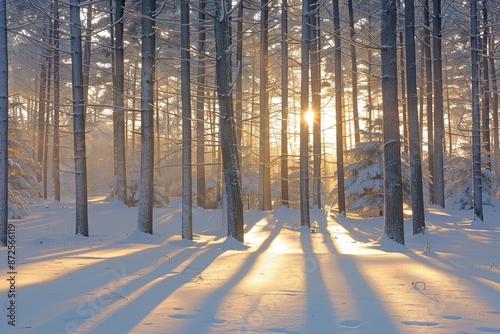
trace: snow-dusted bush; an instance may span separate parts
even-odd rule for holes
[[[383,145],[381,141],[373,141],[360,143],[354,148],[347,151],[347,165],[344,167],[346,211],[351,213],[374,212],[378,214],[383,214],[384,204],[384,176],[383,153]],[[403,159],[402,164],[403,202],[408,204],[410,199],[409,166]],[[336,186],[330,193],[331,202],[334,206],[338,204],[338,191]]]
[[[472,181],[472,158],[458,157],[452,157],[445,166],[445,171],[446,187],[445,191],[446,197],[446,205],[452,209],[463,210],[467,210],[472,208],[472,192],[473,188]],[[483,204],[487,205],[491,205],[491,183],[495,177],[490,170],[483,168],[481,172],[482,176],[482,194]],[[483,164],[485,163],[485,159],[483,159]]]
[[[298,168],[290,167],[291,172],[288,179],[289,208],[294,209],[300,209],[300,174]],[[309,179],[309,200],[310,206],[312,209],[313,201],[313,179],[312,174],[313,170],[311,165],[308,172],[310,172]],[[321,181],[320,190],[321,202],[323,206],[327,203],[326,189],[325,184]],[[280,191],[276,191],[276,196],[279,196],[278,200],[280,201],[281,197],[281,181],[279,177],[276,177],[276,181],[273,185],[273,187]]]
[[[130,206],[137,206],[139,198],[140,174],[138,173],[131,173],[127,175],[127,194],[128,198],[127,203]],[[154,192],[153,207],[166,207],[169,203],[169,199],[163,188],[159,186],[160,180],[157,174],[155,172],[154,179]],[[106,197],[105,201],[111,201],[117,198],[117,176],[110,183],[110,191]]]
[[[382,143],[378,141],[359,143],[355,148],[347,151],[347,160],[348,164],[344,167],[345,179],[345,188],[346,210],[349,212],[356,212],[371,211],[382,212],[384,204],[384,181],[383,152]],[[338,205],[338,191],[336,186],[330,194],[333,206]]]
[[[30,151],[26,145],[15,139],[9,137],[9,147],[8,174],[9,190],[8,199],[9,203],[8,208],[9,214],[9,218],[20,218],[26,215],[29,209],[29,199],[39,197],[41,192],[41,186],[36,179],[37,170],[41,167],[28,155]]]

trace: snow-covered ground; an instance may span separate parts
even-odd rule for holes
[[[29,217],[14,221],[16,232],[15,274],[9,274],[7,250],[3,250],[0,262],[0,333],[329,333],[500,333],[500,201],[493,207],[485,207],[485,226],[471,226],[471,211],[444,210],[433,207],[426,211],[430,252],[421,252],[427,242],[423,236],[412,237],[408,232],[406,247],[375,243],[382,232],[383,218],[358,219],[337,217],[328,212],[312,209],[311,216],[314,226],[311,230],[300,228],[298,211],[279,208],[272,212],[246,212],[245,246],[225,237],[220,210],[193,209],[195,242],[180,240],[181,222],[179,201],[174,199],[170,207],[155,210],[154,236],[135,233],[137,209],[124,207],[118,203],[103,203],[101,198],[92,198],[89,209],[90,238],[74,236],[74,202],[35,204]],[[9,325],[9,314],[14,314],[15,327]],[[406,230],[411,232],[411,222],[407,221]],[[15,301],[15,311],[9,306]]]

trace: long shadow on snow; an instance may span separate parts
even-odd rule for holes
[[[330,298],[331,296],[324,280],[325,275],[322,271],[318,255],[313,252],[310,230],[302,228],[300,232],[300,240],[304,255],[304,263],[305,277],[307,289],[306,294],[307,298],[306,323],[305,331],[308,333],[314,333],[318,328],[329,329],[335,328],[335,313]]]
[[[93,296],[81,302],[78,306],[62,314],[52,311],[50,316],[42,327],[36,327],[38,332],[49,332],[55,327],[53,322],[60,323],[61,330],[65,328],[68,323],[80,324],[119,301],[123,302],[124,298],[104,299],[91,292],[105,289],[109,295],[108,287],[111,283],[115,288],[120,283],[120,291],[119,296],[127,296],[151,280],[151,277],[158,277],[171,273],[177,266],[200,250],[199,248],[191,248],[183,250],[171,257],[170,261],[166,261],[155,267],[153,260],[159,261],[150,254],[158,254],[157,248],[136,251],[135,253],[108,259],[82,268],[75,272],[71,272],[72,278],[77,277],[85,280],[85,284],[79,284],[79,280],[72,280],[72,286],[67,283],[67,277],[58,277],[42,284],[44,290],[51,293],[46,298],[53,299],[60,295],[61,303],[83,296]],[[23,295],[31,295],[30,289],[39,294],[40,284],[23,288]],[[123,258],[123,265],[119,268],[115,262],[119,260]],[[155,268],[145,274],[140,273],[149,267]],[[127,280],[134,276],[138,277],[126,283],[122,283],[122,279]],[[66,291],[61,291],[61,286],[69,287]],[[152,259],[151,263],[143,261],[145,259]],[[28,324],[34,327],[39,324]],[[41,297],[40,301],[45,300]]]
[[[441,265],[434,263],[424,256],[419,256],[413,252],[409,252],[404,254],[413,260],[421,263],[433,268],[435,270],[444,274],[452,274],[462,280],[469,283],[472,286],[479,286],[481,294],[486,297],[498,294],[498,290],[493,288],[489,285],[475,278],[480,278],[494,283],[499,284],[500,282],[490,279],[493,277],[486,275],[473,275],[470,271],[477,270],[473,272],[476,273],[482,272],[475,268],[465,268],[456,264],[456,263],[450,260],[446,260],[439,256],[434,254],[434,258],[442,264],[450,268],[451,269],[445,271]],[[488,305],[496,310],[500,310],[500,299],[496,305]],[[490,298],[480,298],[480,300],[493,300]]]
[[[211,294],[202,304],[197,307],[199,309],[209,309],[213,310],[213,314],[217,314],[217,309],[221,307],[221,302],[232,289],[249,273],[256,262],[257,258],[270,246],[273,241],[279,234],[283,226],[283,221],[275,224],[274,228],[269,235],[256,251],[250,254],[240,270],[225,284]],[[181,331],[184,333],[208,333],[212,324],[205,322],[195,323],[191,322]]]
[[[343,274],[347,283],[350,287],[352,298],[359,312],[359,318],[365,320],[359,325],[360,330],[365,331],[371,331],[375,328],[382,328],[387,329],[387,333],[397,333],[398,331],[394,326],[392,321],[388,314],[384,312],[380,300],[374,292],[365,278],[359,271],[356,259],[358,255],[340,254],[336,257],[338,260],[336,264],[339,272]],[[332,243],[335,237],[334,232],[329,237]],[[373,305],[367,306],[367,301],[373,301]],[[328,215],[329,219],[334,219],[333,215]],[[370,319],[368,324],[366,319]],[[328,218],[326,224],[328,226]]]
[[[103,321],[98,324],[93,324],[91,327],[92,332],[107,333],[125,333],[129,332],[137,325],[158,305],[185,284],[190,282],[200,274],[204,270],[219,256],[227,250],[216,247],[211,247],[205,249],[183,268],[190,268],[195,270],[180,271],[175,275],[165,276],[173,272],[167,268],[164,270],[156,269],[134,280],[132,289],[136,291],[149,283],[156,280],[155,282],[138,296],[123,305],[117,310],[111,309],[110,314],[105,316]],[[185,254],[184,259],[194,254]],[[128,292],[129,295],[134,292]],[[188,249],[183,252],[188,252]]]
[[[327,213],[322,210],[316,214],[314,214],[314,216],[313,226],[316,225],[318,230],[317,233],[321,233],[323,241],[327,248],[331,255],[332,254],[339,254],[335,247],[329,231],[328,230],[327,216],[325,216],[329,213]],[[314,213],[314,211],[310,212]]]

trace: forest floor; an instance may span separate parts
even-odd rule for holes
[[[383,230],[383,218],[345,218],[320,210],[311,210],[312,230],[301,228],[299,211],[279,208],[271,212],[245,212],[245,244],[226,237],[220,210],[193,209],[194,241],[181,241],[181,216],[180,201],[174,198],[169,208],[155,209],[154,236],[136,232],[137,208],[128,208],[118,203],[102,203],[102,197],[93,197],[89,207],[89,238],[74,235],[74,201],[41,202],[33,206],[28,217],[15,221],[16,250],[13,269],[8,267],[7,250],[2,251],[0,263],[0,333],[330,333],[500,333],[500,201],[494,206],[485,207],[485,224],[473,225],[471,211],[456,211],[431,207],[426,210],[428,236],[411,236],[411,219],[406,221],[406,246],[399,246],[390,241],[377,242]]]

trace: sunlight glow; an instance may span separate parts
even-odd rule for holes
[[[312,110],[309,110],[305,116],[305,118],[307,122],[310,125],[308,126],[312,126],[314,122],[314,112],[313,114]]]

